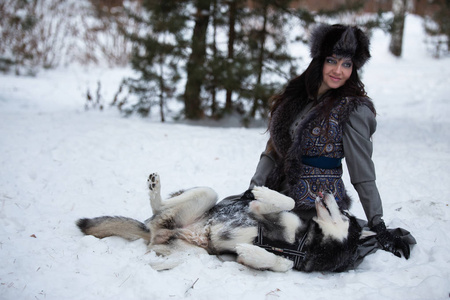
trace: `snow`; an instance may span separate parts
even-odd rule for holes
[[[448,299],[450,294],[449,172],[450,168],[450,104],[447,99],[450,92],[450,58],[435,60],[426,51],[421,20],[413,15],[407,17],[403,58],[397,59],[388,54],[389,36],[377,30],[372,37],[372,59],[364,70],[363,78],[370,96],[374,99],[378,112],[378,129],[374,137],[374,159],[377,170],[377,183],[384,203],[385,221],[389,227],[402,227],[411,231],[417,240],[409,260],[400,259],[385,251],[380,251],[367,257],[358,269],[338,274],[289,272],[279,273],[252,270],[232,261],[223,261],[214,256],[202,255],[189,257],[183,264],[170,271],[156,272],[147,263],[158,258],[139,240],[130,243],[119,238],[97,239],[91,236],[83,236],[75,225],[77,218],[105,215],[122,215],[144,220],[151,214],[146,187],[148,173],[157,172],[161,175],[163,194],[195,186],[209,186],[215,189],[221,198],[245,191],[267,140],[265,128],[231,128],[196,126],[171,123],[159,124],[158,119],[122,118],[115,109],[106,107],[104,111],[84,110],[86,87],[94,91],[98,80],[102,81],[102,94],[105,100],[112,98],[122,77],[133,73],[128,69],[112,69],[71,67],[42,72],[35,78],[0,74],[0,299],[325,299]],[[356,199],[351,212],[364,219],[360,203]],[[346,175],[347,188],[355,195]]]

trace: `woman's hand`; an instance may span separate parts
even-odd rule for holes
[[[387,230],[384,221],[371,228],[371,230],[377,233],[376,238],[383,250],[391,252],[398,257],[402,257],[400,251],[401,251],[407,260],[410,256],[410,248],[409,244],[404,241],[398,236],[392,233]]]

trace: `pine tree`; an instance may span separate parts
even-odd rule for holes
[[[211,115],[215,118],[220,118],[226,114],[237,112],[243,116],[243,121],[247,122],[248,118],[253,118],[258,110],[263,116],[267,109],[268,98],[280,87],[280,83],[266,82],[263,78],[269,78],[275,75],[287,78],[286,71],[281,68],[294,60],[286,52],[286,42],[285,33],[282,29],[285,25],[285,17],[289,13],[288,6],[289,1],[275,1],[284,5],[275,4],[271,1],[253,1],[253,6],[248,8],[248,0],[233,0],[227,1],[213,0],[211,13],[212,21],[212,36],[210,40],[205,82],[205,90],[212,96],[204,98],[210,99]],[[221,40],[218,47],[217,32],[226,32],[226,40]],[[260,2],[266,3],[265,11],[260,8]],[[218,92],[222,92],[224,99],[217,99]]]
[[[125,82],[131,92],[138,96],[136,103],[121,103],[120,105],[127,114],[136,112],[143,116],[147,116],[155,104],[159,105],[161,121],[165,121],[165,112],[166,100],[176,98],[176,84],[181,78],[181,63],[186,57],[185,49],[189,45],[186,36],[186,24],[189,18],[188,12],[185,5],[181,1],[173,0],[158,1],[154,0],[143,0],[142,5],[146,12],[141,15],[128,11],[129,16],[145,26],[145,33],[141,35],[126,33],[135,44],[131,60],[132,68],[140,73],[140,78],[128,78]]]
[[[425,17],[425,21],[424,24],[427,35],[431,38],[431,42],[434,47],[433,52],[434,57],[438,58],[442,55],[447,55],[450,51],[450,0],[443,0],[441,1],[437,1],[431,2],[439,7],[430,17]]]
[[[286,30],[286,26],[290,12],[289,7],[292,1],[288,0],[271,1],[267,0],[254,0],[254,8],[251,14],[257,20],[260,25],[251,29],[249,36],[253,63],[255,72],[255,77],[253,85],[253,91],[250,98],[252,102],[249,114],[250,118],[254,118],[258,110],[264,117],[269,107],[268,102],[269,98],[280,88],[282,83],[273,81],[263,80],[263,76],[270,78],[274,75],[287,79],[289,75],[283,67],[287,65],[292,67],[294,59],[291,55],[287,53],[288,34]]]
[[[248,50],[245,45],[246,41],[246,36],[244,30],[248,9],[245,8],[247,0],[233,0],[227,1],[213,0],[212,11],[212,34],[209,45],[209,52],[207,64],[207,71],[205,83],[205,89],[211,96],[205,99],[211,99],[210,104],[211,116],[216,119],[223,117],[226,114],[232,113],[238,106],[233,100],[233,96],[238,94],[247,80],[254,73],[248,59]],[[218,32],[225,33],[225,40],[222,39],[218,41]],[[225,98],[219,100],[216,95],[222,91]]]

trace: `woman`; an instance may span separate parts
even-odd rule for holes
[[[382,218],[383,214],[381,199],[375,182],[375,169],[371,158],[372,154],[371,137],[376,130],[375,110],[372,101],[368,98],[357,71],[370,59],[369,41],[365,34],[356,27],[340,25],[319,25],[313,32],[311,38],[311,51],[312,61],[304,73],[289,82],[283,92],[272,99],[272,103],[269,126],[270,137],[250,184],[250,188],[263,185],[288,195],[296,201],[295,211],[301,218],[312,218],[315,214],[314,202],[318,191],[325,190],[332,191],[341,209],[348,209],[351,201],[346,193],[342,178],[342,168],[341,161],[345,157],[351,181],[357,192],[367,217],[369,227],[377,233],[378,247],[391,252],[400,257],[400,250],[407,259],[410,253],[409,243],[415,243],[414,239],[410,236],[404,241],[396,234],[387,230]],[[363,256],[374,250],[377,246],[367,248],[361,252]],[[243,198],[252,196],[246,192]]]

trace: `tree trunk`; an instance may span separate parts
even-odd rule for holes
[[[206,58],[206,36],[209,20],[209,15],[211,0],[197,0],[196,2],[197,12],[195,18],[195,24],[192,39],[192,51],[187,64],[187,79],[184,96],[185,106],[185,114],[186,118],[196,120],[203,117],[203,113],[200,96],[201,89],[205,75],[205,70],[204,65]]]
[[[237,0],[233,0],[229,2],[229,23],[228,46],[228,62],[233,61],[234,57],[234,44],[236,37],[235,27],[237,10]],[[226,95],[225,112],[231,112],[233,104],[232,103],[232,88],[228,86],[226,89]],[[227,75],[228,77],[232,76],[230,67],[228,65],[228,69]]]
[[[165,86],[164,73],[164,57],[165,56],[161,55],[160,60],[160,66],[159,87],[160,89],[159,100],[160,114],[161,122],[165,122],[164,109],[164,101],[165,97],[164,96],[164,92],[166,88]]]
[[[402,53],[403,36],[405,17],[407,9],[407,0],[393,0],[392,5],[392,10],[394,14],[394,17],[391,30],[391,40],[389,48],[390,52],[395,56],[400,57]]]
[[[217,23],[217,15],[218,5],[217,0],[213,0],[212,23],[213,21],[213,38],[212,47],[213,55],[213,59],[214,61],[217,57],[217,43],[216,45],[217,28],[218,24]],[[217,101],[216,97],[217,89],[217,81],[215,72],[213,70],[212,74],[211,91],[210,90],[211,96],[211,115],[216,118],[217,110]]]
[[[261,97],[260,94],[262,79],[263,68],[264,62],[265,48],[265,44],[267,32],[266,28],[268,19],[268,6],[267,1],[263,9],[263,24],[260,35],[260,50],[258,58],[258,66],[257,81],[255,86],[256,88],[256,93],[254,97],[253,106],[251,112],[251,117],[254,118],[259,105],[259,101]]]

